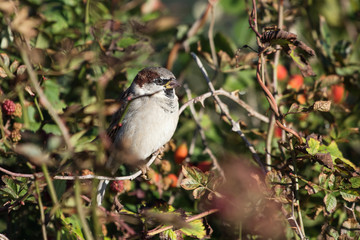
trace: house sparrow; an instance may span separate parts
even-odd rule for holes
[[[178,113],[179,107],[178,100],[174,88],[179,86],[173,73],[166,69],[161,67],[149,67],[140,71],[136,76],[131,85],[122,95],[120,99],[121,106],[119,110],[113,115],[111,123],[107,131],[109,137],[113,143],[110,149],[110,155],[105,167],[111,170],[114,175],[121,163],[137,162],[141,160],[145,160],[152,154],[170,140],[174,133],[178,122]],[[106,187],[109,181],[101,180],[98,188],[97,202],[100,206],[105,193]]]

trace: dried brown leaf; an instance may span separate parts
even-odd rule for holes
[[[316,160],[327,167],[331,169],[334,169],[334,164],[332,159],[330,153],[319,153],[315,154],[315,156]]]
[[[283,30],[278,29],[271,31],[267,31],[263,33],[260,39],[262,43],[279,44],[281,45],[285,43],[290,43],[296,40],[297,39],[297,35],[296,34],[285,31]]]
[[[329,112],[331,107],[331,101],[316,101],[313,105],[312,107],[314,111],[327,112]]]

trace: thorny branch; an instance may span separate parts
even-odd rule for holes
[[[259,49],[259,57],[258,59],[256,77],[257,81],[263,90],[270,105],[270,107],[274,114],[276,123],[281,129],[286,131],[286,132],[290,133],[298,139],[300,144],[303,143],[302,139],[296,131],[285,126],[285,120],[278,107],[277,102],[275,98],[265,84],[261,75],[261,68],[265,62],[264,57],[265,52],[266,48],[264,50],[261,38],[262,40],[262,35],[258,32],[257,21],[257,17],[256,0],[252,0],[253,7],[251,12],[249,16],[249,24],[251,29],[253,30],[257,37],[257,41]],[[295,227],[297,233],[301,239],[305,239],[305,235],[303,226],[302,222],[302,218],[299,204],[298,193],[298,186],[297,179],[295,179],[296,183],[295,185],[295,189],[293,194],[296,195],[296,199],[293,199],[291,216],[287,218],[290,225]],[[300,226],[297,221],[294,212],[294,200],[297,201],[297,207],[300,224]],[[294,168],[294,172],[296,169],[295,161],[292,153],[292,155]],[[291,147],[292,146],[292,142],[290,138]],[[285,210],[282,205],[283,212]],[[291,150],[293,154],[293,149],[291,149]]]
[[[249,24],[251,29],[253,30],[257,37],[257,41],[259,49],[260,50],[259,57],[257,65],[257,69],[256,78],[259,84],[265,93],[267,98],[270,105],[271,110],[275,113],[276,123],[280,128],[293,135],[299,140],[300,144],[304,143],[303,142],[302,139],[296,131],[290,128],[286,127],[284,119],[279,109],[276,101],[273,95],[267,87],[262,79],[261,74],[261,67],[263,63],[264,55],[266,49],[263,49],[263,45],[260,40],[262,36],[258,31],[257,22],[256,4],[256,0],[252,0],[253,8],[250,15],[249,16]]]

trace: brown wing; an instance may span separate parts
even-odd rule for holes
[[[107,130],[107,134],[110,138],[112,142],[114,142],[118,131],[119,131],[121,127],[121,123],[120,121],[129,102],[129,98],[130,100],[133,96],[134,95],[130,89],[129,87],[121,96],[119,101],[120,103],[120,107],[117,111],[113,116],[110,124]]]

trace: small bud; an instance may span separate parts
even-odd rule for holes
[[[19,130],[13,130],[11,133],[11,138],[13,142],[17,142],[21,140],[21,134]]]
[[[171,171],[171,163],[167,160],[162,160],[161,163],[161,170],[163,173],[167,173]]]
[[[15,110],[13,114],[13,116],[21,118],[22,114],[22,107],[20,103],[16,103],[15,106]]]
[[[81,173],[82,176],[91,175],[95,174],[94,173],[88,169],[83,169]]]
[[[21,130],[23,125],[21,124],[23,123],[14,122],[13,125],[13,129],[16,130]]]

